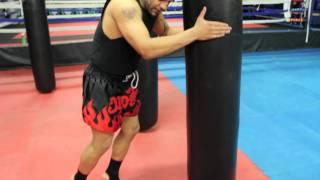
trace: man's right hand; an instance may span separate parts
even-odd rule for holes
[[[227,34],[229,34],[232,28],[227,24],[222,22],[213,21],[209,21],[204,19],[207,9],[208,8],[204,7],[199,15],[195,24],[193,28],[195,34],[197,38],[197,40],[206,40],[218,38],[225,36]]]

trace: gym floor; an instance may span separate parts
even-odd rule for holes
[[[239,144],[237,170],[237,180],[262,180],[266,179],[281,180],[316,180],[320,178],[320,71],[320,49],[300,49],[286,51],[243,53],[240,118]],[[0,139],[1,143],[0,154],[0,174],[8,180],[52,180],[71,179],[71,174],[76,170],[79,159],[80,152],[90,140],[90,129],[82,122],[81,109],[81,87],[83,70],[87,65],[55,67],[57,88],[52,94],[39,94],[35,89],[31,69],[23,68],[12,70],[0,71],[0,96],[1,102]],[[184,58],[159,59],[159,117],[157,125],[150,131],[146,133],[140,133],[136,138],[121,170],[121,178],[127,180],[187,180],[186,159],[186,130],[185,69]],[[110,150],[101,160],[89,179],[98,179],[103,172],[109,160]]]

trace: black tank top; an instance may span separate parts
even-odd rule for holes
[[[137,53],[123,37],[119,38],[113,40],[108,38],[104,33],[102,29],[102,25],[103,15],[108,4],[109,4],[110,0],[107,0],[102,11],[101,20],[100,20],[95,33],[93,43],[92,51],[90,59],[92,64],[102,71],[112,74],[119,75],[129,74],[136,70],[140,59],[141,59],[140,55]],[[138,2],[142,11],[142,15],[143,21],[147,28],[150,34],[157,17],[153,16],[145,9],[141,6],[138,0]]]

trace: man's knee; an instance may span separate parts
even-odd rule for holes
[[[108,141],[95,142],[91,143],[91,146],[94,150],[95,151],[100,154],[101,153],[103,153],[108,150],[112,143],[112,140],[106,140]]]
[[[91,146],[94,150],[95,151],[99,153],[103,153],[107,150],[108,150],[112,143],[113,136],[107,136],[102,138],[100,137],[94,137],[91,143]]]
[[[134,123],[136,124],[131,124],[127,126],[122,128],[122,133],[127,136],[133,136],[137,134],[140,130],[140,126],[139,123]]]

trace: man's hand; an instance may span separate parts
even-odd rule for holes
[[[204,17],[208,8],[204,7],[201,12],[197,19],[197,20],[193,28],[194,30],[195,35],[197,36],[197,40],[206,40],[223,37],[224,36],[227,34],[229,34],[231,30],[231,27],[227,24],[222,22],[212,21],[205,20]]]

